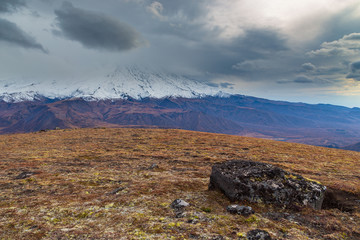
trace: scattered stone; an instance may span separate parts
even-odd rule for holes
[[[227,208],[227,211],[232,214],[236,214],[246,216],[248,216],[255,213],[253,209],[251,207],[247,206],[231,205],[230,204]]]
[[[256,229],[254,230],[252,230],[248,232],[246,236],[247,238],[247,240],[271,240],[271,238],[268,232],[264,231],[265,230]]]
[[[187,223],[194,224],[196,224],[200,221],[198,219],[192,218],[188,220]]]
[[[38,225],[34,225],[29,228],[31,230],[38,229],[40,227]]]
[[[194,239],[199,239],[199,235],[195,234],[191,234],[190,232],[189,237],[189,238]]]
[[[181,211],[176,211],[175,214],[175,218],[185,218],[187,216],[186,212],[179,210]]]
[[[14,178],[16,179],[25,179],[35,174],[38,174],[35,172],[25,171],[19,174],[19,175]]]
[[[186,217],[185,207],[189,206],[190,204],[185,201],[181,199],[175,199],[170,205],[170,206],[173,210],[174,208],[175,218],[182,218]]]
[[[220,235],[212,237],[212,240],[224,240],[225,238],[223,236]]]
[[[116,194],[121,191],[125,189],[125,187],[121,187],[117,188],[112,191],[108,193],[108,195],[112,195]]]
[[[148,170],[152,170],[158,168],[159,168],[157,164],[155,163],[153,163],[149,168],[148,166]]]
[[[185,201],[181,199],[177,199],[173,201],[170,206],[172,207],[170,208],[177,209],[182,209],[188,206],[190,206],[188,205],[190,204]]]
[[[297,174],[293,174],[283,170],[270,164],[265,163],[241,160],[235,160],[216,164],[212,168],[210,179],[209,189],[219,189],[232,201],[242,201],[246,200],[252,202],[263,202],[267,204],[274,204],[283,207],[309,206],[315,209],[321,209],[324,198],[326,187],[314,181],[308,180]]]

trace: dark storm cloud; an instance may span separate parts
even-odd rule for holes
[[[0,3],[0,13],[2,13],[13,12],[22,7],[26,6],[25,1],[23,0],[1,0]]]
[[[237,75],[246,74],[254,74],[259,73],[259,70],[265,70],[269,68],[269,61],[270,59],[274,60],[277,56],[279,54],[288,50],[286,41],[279,33],[274,30],[268,29],[250,29],[245,32],[245,34],[230,41],[218,42],[214,43],[204,44],[202,53],[203,61],[209,63],[207,71],[215,70],[224,74],[233,74]]]
[[[350,72],[346,77],[346,78],[353,79],[359,81],[360,81],[360,61],[355,62],[351,63],[350,68]]]
[[[259,54],[267,54],[287,50],[288,48],[286,45],[286,39],[282,37],[279,33],[274,30],[268,29],[248,29],[244,38],[239,38],[237,44],[243,51],[247,51]]]
[[[47,53],[47,52],[41,44],[37,43],[35,39],[19,28],[16,24],[0,18],[0,41],[6,42],[15,45],[20,46],[24,48],[31,49],[36,49],[40,50],[45,53]]]
[[[314,43],[316,44],[323,42],[330,42],[343,37],[344,36],[349,35],[348,39],[353,38],[352,40],[358,39],[356,34],[350,34],[359,31],[359,21],[360,19],[358,13],[358,2],[356,5],[347,8],[330,17],[324,24],[323,29],[327,29],[318,38]]]
[[[356,62],[353,62],[350,67],[352,72],[354,73],[360,70],[360,61]]]
[[[72,3],[64,2],[61,8],[55,11],[57,24],[61,32],[58,32],[68,39],[80,42],[84,46],[88,48],[112,51],[121,51],[128,50],[142,46],[146,43],[137,31],[130,26],[112,17],[102,14],[73,7]]]

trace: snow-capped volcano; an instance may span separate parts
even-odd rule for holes
[[[0,99],[9,102],[31,101],[43,97],[54,99],[81,98],[92,100],[115,99],[131,97],[136,99],[148,97],[160,98],[172,96],[173,97],[184,97],[189,98],[218,95],[223,94],[219,88],[213,87],[201,81],[192,78],[170,73],[142,70],[137,67],[119,67],[113,72],[105,76],[93,79],[79,80],[48,81],[10,80],[0,80]]]

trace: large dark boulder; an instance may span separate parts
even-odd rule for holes
[[[290,173],[272,165],[265,163],[241,160],[235,160],[216,164],[212,168],[210,179],[209,189],[219,189],[232,201],[239,201],[246,200],[252,202],[263,202],[267,204],[274,204],[282,207],[305,206],[309,206],[315,209],[321,209],[322,204],[326,187],[316,182],[307,179],[297,174]]]

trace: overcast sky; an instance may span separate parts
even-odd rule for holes
[[[138,66],[149,65],[182,74],[194,76],[207,81],[211,85],[236,93],[279,100],[298,101],[312,103],[326,103],[360,107],[360,4],[358,0],[183,0],[75,0],[71,1],[53,0],[0,0],[0,79],[30,79],[45,79],[49,81],[60,81],[64,79],[74,79],[86,77],[89,81],[95,81],[98,77],[111,72],[118,66],[137,64]]]

